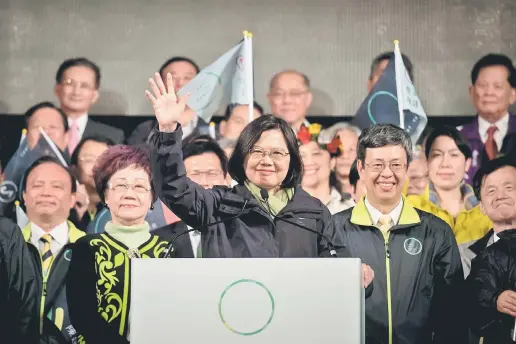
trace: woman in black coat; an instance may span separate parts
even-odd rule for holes
[[[157,73],[154,79],[149,79],[152,92],[146,91],[147,96],[153,105],[159,126],[150,145],[153,183],[161,199],[189,226],[200,230],[203,236],[202,243],[203,257],[316,257],[329,254],[327,238],[334,244],[340,257],[350,256],[343,244],[341,233],[334,228],[330,212],[320,201],[306,193],[299,186],[302,175],[302,165],[295,134],[285,121],[271,116],[263,116],[253,121],[244,129],[237,142],[234,152],[229,161],[229,174],[239,184],[233,188],[219,187],[207,190],[187,178],[182,155],[182,130],[178,120],[185,107],[187,97],[175,97],[171,75],[167,75],[167,88]],[[372,270],[365,268],[366,279],[372,279]],[[205,178],[210,178],[210,173],[199,166],[199,171],[205,173]],[[307,227],[322,235],[315,234],[301,227]]]

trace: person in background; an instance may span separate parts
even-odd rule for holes
[[[210,189],[216,186],[230,186],[230,178],[228,172],[228,161],[225,154],[221,148],[215,141],[208,136],[203,136],[184,144],[182,151],[184,163],[187,177],[194,182],[197,183],[206,189]],[[179,258],[202,258],[201,232],[197,231],[192,231],[188,236],[184,235],[178,238],[175,248],[176,252],[175,256]],[[182,220],[155,230],[152,232],[169,241],[176,235],[193,227],[187,226]]]
[[[175,91],[177,92],[200,72],[199,66],[190,58],[178,56],[169,59],[159,68],[159,73],[164,80],[168,72],[172,75]],[[183,133],[185,138],[191,136],[206,135],[210,135],[210,125],[197,116],[194,110],[187,108],[180,119],[180,122],[184,129]],[[150,139],[150,135],[157,123],[155,119],[146,121],[137,126],[127,140],[128,144],[137,146],[146,145]]]
[[[221,138],[236,140],[242,131],[249,122],[249,115],[248,113],[249,109],[248,105],[235,104],[231,104],[227,106],[224,118],[219,125],[219,134]],[[253,105],[253,120],[264,114],[263,109],[258,103],[254,102]]]
[[[350,249],[352,257],[358,257],[375,271],[375,283],[373,295],[365,301],[365,334],[367,343],[395,343],[402,344],[425,343],[467,343],[467,331],[462,314],[462,305],[460,300],[463,275],[459,253],[453,233],[445,222],[431,214],[416,209],[401,195],[407,179],[407,168],[412,158],[412,143],[407,131],[390,124],[376,124],[362,131],[358,141],[357,160],[357,169],[367,189],[365,197],[358,201],[357,205],[333,216],[335,228],[343,233],[345,240],[344,245]]]
[[[0,310],[0,334],[2,343],[9,344],[16,344],[21,343],[34,344],[38,343],[39,333],[38,322],[34,321],[37,298],[38,294],[35,273],[30,258],[30,254],[26,245],[19,227],[15,223],[4,217],[0,217]]]
[[[271,110],[273,115],[286,121],[292,128],[295,132],[300,129],[302,124],[307,125],[309,124],[306,118],[308,110],[312,103],[313,96],[310,90],[310,79],[304,74],[294,70],[285,70],[274,75],[270,82],[269,92],[267,96],[270,104]]]
[[[357,203],[363,198],[366,193],[366,188],[364,182],[360,179],[360,175],[357,169],[357,161],[355,160],[352,165],[350,169],[349,179],[351,187],[351,196],[355,203]]]
[[[120,129],[98,122],[92,120],[89,115],[90,108],[98,101],[100,95],[99,90],[101,78],[100,68],[93,62],[85,58],[81,57],[68,59],[61,63],[56,74],[54,92],[60,103],[61,108],[67,116],[70,130],[68,145],[68,152],[71,155],[82,138],[94,135],[102,136],[109,138],[115,142],[120,143],[124,141],[124,132]]]
[[[504,137],[516,134],[516,117],[509,113],[509,108],[516,100],[516,70],[510,58],[501,54],[489,54],[484,56],[476,62],[471,71],[471,85],[469,90],[472,102],[477,111],[477,116],[472,122],[458,128],[468,144],[472,153],[472,163],[467,172],[466,182],[471,182],[475,173],[483,163],[496,157],[501,153],[507,153],[508,149],[504,144]]]
[[[394,58],[394,51],[383,53],[377,56],[373,61],[370,68],[370,72],[367,84],[367,89],[369,93],[375,84],[378,80],[387,66],[390,60]],[[403,62],[412,82],[414,82],[413,65],[409,58],[403,54],[402,55]]]
[[[322,141],[329,142],[335,137],[339,137],[342,144],[341,154],[332,158],[336,162],[332,162],[334,165],[335,176],[340,185],[340,192],[343,193],[351,194],[351,186],[349,180],[349,175],[351,166],[356,159],[356,149],[359,135],[361,134],[361,130],[357,127],[346,122],[340,122],[322,131],[320,136]]]
[[[335,160],[331,158],[340,155],[343,149],[340,139],[334,135],[333,140],[325,142],[321,140],[321,124],[313,123],[306,127],[303,124],[297,133],[297,137],[299,144],[299,149],[303,165],[303,175],[301,183],[301,187],[310,195],[320,200],[329,210],[332,215],[355,205],[351,199],[343,199],[341,192],[339,191],[338,182],[334,175],[332,179]],[[330,183],[333,178],[334,184]]]
[[[235,148],[237,140],[222,138],[223,139],[219,139],[217,142],[220,147],[224,152],[226,155],[226,156],[228,160],[231,156]]]
[[[86,343],[126,344],[130,342],[130,332],[129,323],[130,315],[131,259],[146,258],[158,258],[167,246],[167,242],[150,233],[150,224],[144,220],[156,197],[151,182],[151,172],[148,154],[144,149],[121,145],[112,146],[98,158],[94,170],[94,178],[97,192],[110,211],[112,220],[106,224],[104,234],[90,234],[77,241],[72,250],[73,259],[66,278],[71,322],[83,336]]]
[[[39,343],[75,343],[81,340],[80,334],[70,322],[68,308],[67,283],[65,278],[69,268],[71,259],[71,249],[73,245],[84,233],[76,228],[74,224],[67,220],[75,203],[76,181],[71,171],[54,158],[45,156],[35,161],[26,171],[22,187],[27,216],[30,223],[22,229],[22,235],[27,243],[36,278],[38,289],[38,298],[33,313],[37,315],[40,334]]]
[[[487,233],[492,225],[488,217],[482,213],[473,189],[469,184],[464,181],[464,176],[471,163],[471,151],[466,143],[456,128],[447,126],[442,126],[433,130],[427,138],[425,149],[425,153],[427,157],[430,182],[423,195],[410,195],[406,198],[417,208],[432,213],[447,222],[453,230],[458,244],[479,239]]]
[[[79,194],[76,201],[81,203],[76,205],[72,213],[71,220],[81,230],[86,231],[89,225],[103,208],[103,205],[97,192],[93,178],[93,168],[97,160],[107,149],[115,144],[112,140],[101,136],[84,137],[73,152],[71,160],[71,164],[82,188],[80,192],[83,197],[79,200]]]
[[[417,145],[414,154],[414,160],[410,164],[408,168],[408,179],[406,195],[422,195],[424,194],[429,182],[428,165],[427,161],[421,146]]]

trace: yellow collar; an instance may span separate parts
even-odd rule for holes
[[[69,241],[70,243],[74,243],[80,238],[86,235],[85,234],[85,233],[77,228],[71,221],[67,221],[68,226],[69,230]],[[22,234],[26,242],[30,241],[31,233],[31,228],[30,221],[22,230]]]
[[[366,207],[363,197],[356,205],[353,209],[350,221],[354,224],[358,225],[367,226],[374,226],[371,217]],[[415,209],[409,203],[402,194],[403,206],[399,220],[397,225],[404,225],[419,224],[421,221],[419,215]]]

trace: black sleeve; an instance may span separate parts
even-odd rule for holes
[[[435,253],[433,258],[434,282],[435,289],[431,313],[431,318],[434,335],[433,343],[445,344],[454,343],[468,343],[468,338],[469,334],[465,319],[463,298],[464,286],[464,278],[461,260],[457,244],[453,233],[450,227],[443,221],[433,216],[430,225],[435,231]]]
[[[318,246],[319,256],[322,257],[326,257],[330,256],[328,244],[327,240],[324,238],[329,238],[334,246],[338,257],[343,258],[347,258],[351,257],[351,254],[347,248],[344,242],[342,235],[336,226],[333,217],[327,208],[321,203],[321,206],[323,210],[322,215],[321,226],[320,230],[324,236],[319,238]]]
[[[81,239],[72,246],[72,259],[69,268],[66,281],[66,289],[70,320],[77,332],[84,337],[86,343],[113,344],[130,344],[126,338],[119,335],[118,329],[112,326],[104,320],[97,310],[97,301],[96,290],[97,276],[95,270],[94,255],[85,239]]]
[[[0,273],[0,283],[7,283],[6,290],[7,294],[6,309],[2,310],[4,321],[0,328],[4,327],[4,331],[0,331],[2,337],[7,338],[7,343],[36,343],[39,333],[38,324],[39,324],[36,307],[37,299],[37,284],[35,278],[35,274],[29,250],[24,241],[20,230],[18,226],[11,222],[6,220],[1,220],[0,225],[0,230],[8,235],[4,252],[0,252],[0,262],[5,259],[2,265]],[[6,275],[5,280],[3,277],[4,271]]]
[[[137,146],[146,145],[149,137],[153,129],[156,124],[156,120],[150,120],[141,123],[136,127],[127,139],[127,143],[130,145]]]
[[[220,199],[227,188],[222,188],[206,189],[187,178],[183,161],[182,148],[182,130],[179,124],[175,132],[170,133],[160,132],[155,129],[153,137],[150,144],[150,155],[153,177],[153,184],[155,189],[158,193],[159,198],[180,218],[189,226],[196,228],[208,223],[214,212],[218,207]]]

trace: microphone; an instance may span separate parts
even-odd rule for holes
[[[269,194],[267,190],[263,188],[260,188],[260,195],[267,205],[269,214],[276,219],[283,221],[290,224],[306,230],[317,235],[317,236],[321,237],[325,239],[327,243],[330,255],[335,258],[338,258],[337,252],[333,244],[329,238],[324,234],[308,227],[292,221],[288,220],[283,217],[273,215],[273,214],[270,208],[269,199]]]
[[[194,231],[200,231],[211,226],[222,223],[229,220],[235,219],[239,217],[243,214],[245,208],[249,200],[246,199],[243,206],[238,214],[234,216],[224,219],[212,222],[202,226],[196,228],[192,228],[177,234],[172,239],[169,244],[163,252],[161,258],[169,258],[176,250],[174,245],[178,238],[184,235]]]
[[[515,322],[514,327],[511,332],[512,340],[514,342],[516,342],[516,319],[515,317]]]

